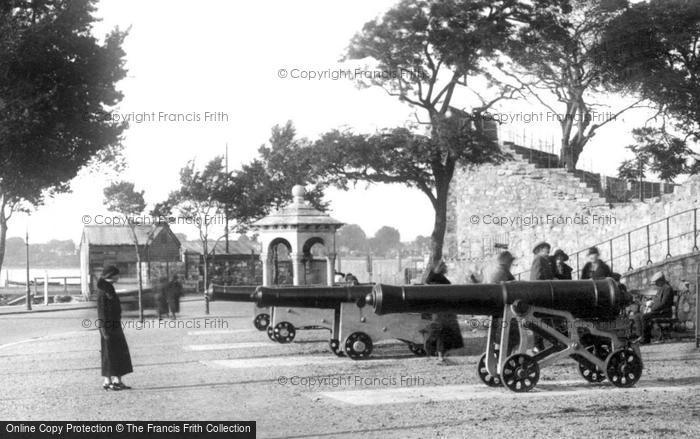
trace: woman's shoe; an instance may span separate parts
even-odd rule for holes
[[[103,384],[102,387],[105,391],[110,390],[110,388],[111,384]]]
[[[131,389],[131,387],[124,384],[125,383],[120,382],[118,383],[113,383],[112,385],[118,388],[117,390],[127,390]]]
[[[108,390],[106,389],[117,391],[122,390],[121,387],[119,387],[118,383],[113,383],[109,384],[105,390]]]

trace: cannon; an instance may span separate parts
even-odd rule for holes
[[[509,282],[493,284],[405,286],[376,285],[366,299],[366,303],[372,306],[377,314],[429,312],[450,312],[469,315],[488,316],[487,347],[477,366],[478,377],[487,385],[494,387],[504,386],[515,392],[526,392],[535,387],[539,379],[541,369],[568,356],[577,362],[579,372],[586,381],[596,383],[608,380],[616,387],[631,387],[640,379],[643,366],[638,344],[630,340],[630,325],[623,315],[623,310],[631,301],[631,296],[611,278],[602,280]],[[535,337],[540,337],[546,342],[536,343]]]
[[[304,328],[326,329],[330,331],[329,346],[332,352],[339,356],[346,354],[349,358],[357,360],[367,358],[371,355],[375,343],[382,340],[397,339],[405,343],[415,355],[426,355],[423,346],[430,321],[424,319],[418,314],[391,314],[380,316],[375,314],[371,308],[365,306],[365,297],[372,292],[372,285],[361,286],[287,287],[258,287],[254,295],[257,306],[273,308],[271,328],[281,342],[292,342],[297,329]]]
[[[206,300],[213,301],[222,301],[245,302],[253,303],[254,301],[252,296],[258,286],[252,285],[235,285],[231,286],[217,285],[212,284],[207,291],[206,296]],[[254,311],[253,323],[256,329],[260,331],[267,331],[270,321],[270,310],[266,308],[262,308],[255,306]],[[270,335],[268,330],[268,337]]]

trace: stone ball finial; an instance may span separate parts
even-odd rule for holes
[[[292,194],[295,199],[299,199],[303,200],[305,196],[306,192],[305,187],[301,185],[295,185],[292,189]]]

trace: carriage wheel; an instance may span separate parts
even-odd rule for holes
[[[345,354],[340,348],[340,341],[337,339],[331,339],[329,342],[329,346],[331,350],[336,356],[341,357],[345,355]]]
[[[366,334],[362,332],[356,332],[349,335],[345,342],[345,353],[352,359],[356,360],[368,358],[373,350],[373,344],[371,338]]]
[[[501,377],[502,381],[507,388],[514,392],[526,392],[534,388],[538,381],[540,373],[538,364],[532,357],[526,354],[514,354],[507,358],[502,370]]]
[[[606,359],[606,372],[608,380],[614,385],[618,387],[631,387],[640,379],[643,368],[643,364],[641,359],[633,349],[625,348],[614,352]]]
[[[605,371],[586,361],[578,363],[578,369],[581,376],[587,381],[591,383],[600,383],[606,379],[606,375]],[[610,355],[610,346],[605,344],[594,344],[586,347],[586,349],[600,359],[604,360]]]
[[[267,329],[266,327],[266,332],[271,341],[277,342],[276,338],[275,337],[274,331],[272,327],[268,325]]]
[[[427,353],[424,347],[418,344],[412,343],[408,343],[409,350],[415,355],[420,357],[427,356]]]
[[[287,322],[280,322],[273,329],[275,340],[280,343],[284,344],[292,342],[295,337],[296,332],[295,328],[291,323]]]
[[[267,329],[269,325],[270,321],[270,316],[265,313],[261,313],[263,314],[258,314],[254,319],[254,327],[260,331],[263,331]]]
[[[494,376],[490,375],[486,366],[486,352],[481,357],[478,364],[477,370],[479,378],[489,387],[502,387],[502,382],[500,376]],[[496,358],[498,358],[498,353],[496,350]]]

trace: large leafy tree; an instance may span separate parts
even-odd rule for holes
[[[181,217],[188,219],[197,229],[202,248],[204,289],[208,287],[209,279],[208,272],[209,258],[215,249],[216,243],[226,235],[220,233],[217,235],[217,226],[221,224],[220,217],[223,212],[223,207],[219,199],[225,190],[228,177],[226,173],[223,157],[217,156],[208,162],[201,171],[197,169],[194,160],[190,161],[180,170],[180,187],[171,193],[166,201],[158,204],[152,213],[162,216],[168,216],[173,209],[177,211]],[[214,246],[210,245],[213,240]]]
[[[409,128],[398,128],[367,135],[335,130],[325,134],[315,145],[313,155],[317,160],[317,174],[345,189],[352,182],[398,183],[419,189],[428,197],[434,209],[435,215],[431,241],[431,258],[433,262],[442,258],[449,186],[458,164],[475,165],[501,160],[503,156],[496,143],[487,138],[483,130],[483,115],[500,100],[516,96],[517,88],[492,80],[486,97],[471,88],[471,80],[486,76],[488,69],[486,61],[497,55],[518,25],[525,25],[532,8],[529,3],[512,0],[403,0],[378,19],[368,22],[352,40],[346,54],[347,59],[372,61],[375,68],[389,73],[360,82],[363,86],[378,87],[415,109],[416,125]]]
[[[118,153],[124,125],[111,121],[107,112],[123,98],[114,85],[125,76],[123,44],[125,33],[116,30],[107,35],[104,41],[99,41],[91,34],[96,0],[7,0],[0,3],[0,265],[3,259],[8,222],[14,212],[41,204],[46,197],[69,190],[69,183],[81,169],[92,162],[114,160]]]
[[[608,80],[627,90],[638,93],[658,106],[658,115],[671,119],[679,130],[695,140],[700,140],[700,2],[684,0],[651,0],[633,4],[613,20],[603,36],[598,58],[599,65],[603,68]],[[616,50],[621,46],[626,50]]]
[[[347,249],[349,253],[356,252],[366,252],[368,248],[367,237],[363,229],[358,224],[348,224],[339,229],[337,233],[337,243],[338,247]]]
[[[626,96],[630,102],[610,106],[610,93],[625,91],[610,81],[599,62],[600,52],[603,48],[611,53],[625,53],[628,49],[625,45],[604,40],[604,33],[614,26],[614,21],[625,9],[628,0],[571,0],[566,2],[556,3],[542,2],[533,9],[530,25],[521,27],[515,37],[511,39],[506,52],[507,56],[497,64],[501,72],[527,89],[529,96],[533,97],[549,111],[548,120],[557,120],[561,130],[560,160],[562,165],[571,170],[575,169],[580,156],[586,146],[600,128],[614,121],[624,112],[641,105],[643,100],[636,95]]]
[[[324,184],[315,183],[316,177],[313,173],[315,159],[309,150],[309,141],[298,137],[291,121],[283,125],[277,125],[272,128],[268,144],[261,145],[258,150],[258,157],[243,166],[238,170],[231,172],[225,183],[225,188],[214,195],[216,200],[227,212],[229,218],[235,221],[234,231],[244,232],[252,222],[265,216],[273,209],[280,207],[292,200],[291,189],[296,184],[307,185],[307,200],[315,207],[324,211],[327,207],[327,203],[323,201]]]
[[[619,176],[629,181],[642,181],[649,172],[654,174],[660,179],[667,182],[671,182],[680,175],[697,173],[700,167],[700,156],[688,147],[686,140],[670,134],[663,129],[647,127],[633,129],[633,133],[636,143],[626,147],[634,154],[634,159],[624,160],[618,169]],[[640,199],[644,195],[640,193]]]
[[[385,256],[391,252],[395,252],[399,253],[401,248],[400,233],[396,228],[388,226],[384,226],[377,230],[377,231],[370,241],[372,251]]]

